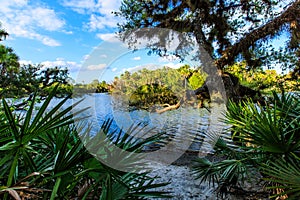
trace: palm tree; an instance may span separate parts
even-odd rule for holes
[[[4,38],[5,40],[8,35],[8,33],[4,30],[0,28],[0,40],[1,42]],[[0,25],[1,27],[1,22]]]

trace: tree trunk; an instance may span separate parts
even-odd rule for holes
[[[237,77],[229,73],[226,72],[222,74],[222,80],[224,84],[227,98],[235,102],[236,102],[250,98],[254,101],[260,101],[262,100],[262,96],[260,92],[252,89],[248,87],[241,85]],[[194,91],[195,94],[200,101],[209,100],[210,96],[208,88],[205,81],[202,87],[199,88],[195,90]]]

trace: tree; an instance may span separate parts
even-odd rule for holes
[[[14,53],[13,49],[5,46],[1,44],[0,47],[0,81],[2,88],[6,88],[10,83],[11,81],[15,80],[15,76],[18,72],[20,65],[18,61],[19,60],[18,56]],[[0,30],[0,42],[8,36],[8,34],[5,30],[1,29]]]
[[[62,69],[58,67],[49,68],[45,68],[41,65],[21,65],[19,62],[19,58],[12,48],[4,46],[1,43],[0,48],[0,97],[17,97],[29,95],[33,94],[34,92],[38,92],[40,96],[44,96],[48,94],[51,88],[52,88],[58,83],[62,85],[57,92],[57,96],[64,96],[71,93],[71,89],[70,85],[68,81],[69,78],[67,69]],[[5,31],[0,29],[0,40],[5,39],[8,35]]]
[[[106,82],[106,81],[103,80],[102,82],[97,85],[97,89],[96,92],[99,93],[104,93],[109,91],[109,86]]]
[[[287,38],[289,50],[296,49],[299,51],[299,33],[300,27],[299,20],[300,0],[289,1],[285,8],[279,8],[285,4],[277,0],[265,0],[261,1],[255,0],[242,0],[238,1],[222,0],[189,0],[185,1],[173,0],[150,1],[146,0],[124,0],[120,9],[117,15],[124,17],[126,19],[124,23],[119,25],[120,31],[124,31],[136,28],[147,27],[154,27],[169,28],[181,32],[186,32],[194,34],[199,44],[203,45],[206,51],[210,53],[212,57],[217,59],[217,65],[221,68],[229,64],[233,64],[236,58],[241,55],[247,62],[249,66],[254,67],[261,64],[256,56],[263,46],[263,43],[283,34],[287,33],[291,34]],[[219,45],[212,45],[217,41]],[[249,26],[249,30],[244,30]],[[279,9],[284,11],[278,12]]]
[[[0,78],[1,86],[3,87],[7,87],[11,82],[11,81],[15,80],[16,76],[16,75],[19,71],[20,65],[18,61],[18,56],[14,53],[12,48],[7,47],[3,45],[0,45],[0,73],[1,77]]]
[[[177,69],[170,68],[166,66],[162,68],[153,70],[145,69],[145,68],[132,73],[126,72],[115,78],[114,82],[112,83],[110,92],[117,99],[121,99],[121,102],[129,102],[129,105],[139,109],[146,109],[150,111],[154,111],[158,113],[162,113],[166,111],[179,108],[184,101],[191,105],[195,106],[198,102],[193,92],[194,89],[199,87],[204,83],[205,75],[199,70],[192,69],[189,65],[184,65]],[[161,109],[157,109],[157,108],[165,107]]]
[[[187,84],[187,80],[191,75],[192,73],[189,65],[183,65],[185,66],[181,66],[178,70],[181,75],[183,75],[184,80],[183,82],[185,89]]]
[[[226,66],[234,64],[237,61],[245,61],[248,68],[255,68],[263,66],[271,66],[275,62],[279,62],[283,68],[292,68],[296,78],[299,74],[300,68],[299,56],[300,58],[300,0],[285,1],[275,0],[241,0],[237,1],[229,0],[159,0],[152,1],[146,0],[123,0],[119,11],[115,14],[124,18],[124,22],[119,25],[119,31],[122,32],[132,30],[137,28],[152,27],[166,28],[194,35],[197,41],[215,60],[217,67],[222,71]],[[285,36],[286,45],[280,48],[275,48],[271,41],[281,36]]]
[[[7,37],[8,35],[8,34],[5,30],[1,29],[0,30],[0,41],[1,41]],[[0,23],[0,25],[1,25],[1,24]]]

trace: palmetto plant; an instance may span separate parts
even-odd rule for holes
[[[275,196],[279,196],[287,194],[290,198],[295,197],[299,198],[300,189],[297,180],[299,180],[300,150],[300,100],[291,94],[287,95],[285,94],[279,95],[273,92],[273,97],[263,106],[249,101],[237,103],[229,102],[228,109],[225,118],[225,122],[231,126],[228,131],[231,135],[225,134],[220,138],[215,147],[216,154],[222,159],[214,162],[204,158],[198,159],[195,166],[195,171],[200,179],[218,183],[220,191],[227,191],[231,187],[243,187],[244,181],[260,181],[261,177],[271,185],[268,189],[282,188]]]
[[[296,162],[292,161],[286,162],[286,161],[282,159],[269,165],[264,165],[263,168],[264,173],[268,175],[269,177],[265,179],[269,181],[274,184],[270,186],[268,186],[268,189],[280,191],[278,194],[273,195],[273,197],[276,197],[286,195],[292,199],[299,199],[300,193],[300,171],[299,162]]]
[[[158,188],[168,183],[154,184],[153,182],[154,178],[147,175],[147,173],[139,174],[115,170],[103,164],[89,153],[78,135],[78,130],[85,130],[84,134],[88,135],[89,128],[82,128],[74,122],[82,119],[79,114],[85,110],[85,109],[73,114],[70,113],[72,106],[76,106],[80,102],[63,109],[62,107],[69,98],[62,99],[53,109],[48,109],[49,105],[55,94],[57,86],[37,110],[35,110],[35,105],[36,97],[34,97],[27,111],[19,113],[14,112],[5,99],[2,100],[3,110],[0,115],[0,199],[19,199],[23,198],[32,199],[70,199],[74,198],[87,199],[140,199],[148,197],[168,197],[167,193],[160,192]],[[128,148],[133,152],[141,150],[146,143],[157,141],[160,136],[150,138],[143,141],[138,141],[133,143],[128,140],[124,140],[124,134],[118,136],[119,132],[114,132],[114,137],[118,138],[115,142],[124,147]],[[103,131],[108,137],[112,137],[109,123],[105,122],[106,129]]]

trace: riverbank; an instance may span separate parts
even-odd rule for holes
[[[154,177],[159,176],[155,180],[156,183],[166,182],[170,182],[170,184],[159,189],[162,191],[170,192],[173,197],[170,199],[179,200],[255,200],[259,199],[261,200],[265,200],[269,199],[265,194],[261,194],[262,184],[254,186],[249,184],[245,186],[245,190],[256,191],[257,193],[238,192],[235,194],[228,194],[223,197],[217,194],[216,190],[216,186],[209,185],[207,182],[200,183],[200,180],[196,180],[196,175],[191,171],[192,166],[192,162],[198,155],[194,153],[186,153],[171,165],[165,166],[159,164],[155,166],[153,171],[149,174]]]
[[[173,192],[170,194],[174,197],[171,199],[181,200],[190,199],[201,200],[218,199],[214,192],[214,188],[205,183],[200,184],[200,180],[195,180],[196,176],[191,173],[190,167],[186,166],[170,165],[168,166],[158,166],[159,169],[155,170],[149,174],[152,176],[160,176],[155,180],[157,183],[166,182],[170,182],[170,184],[159,189],[166,192]]]

